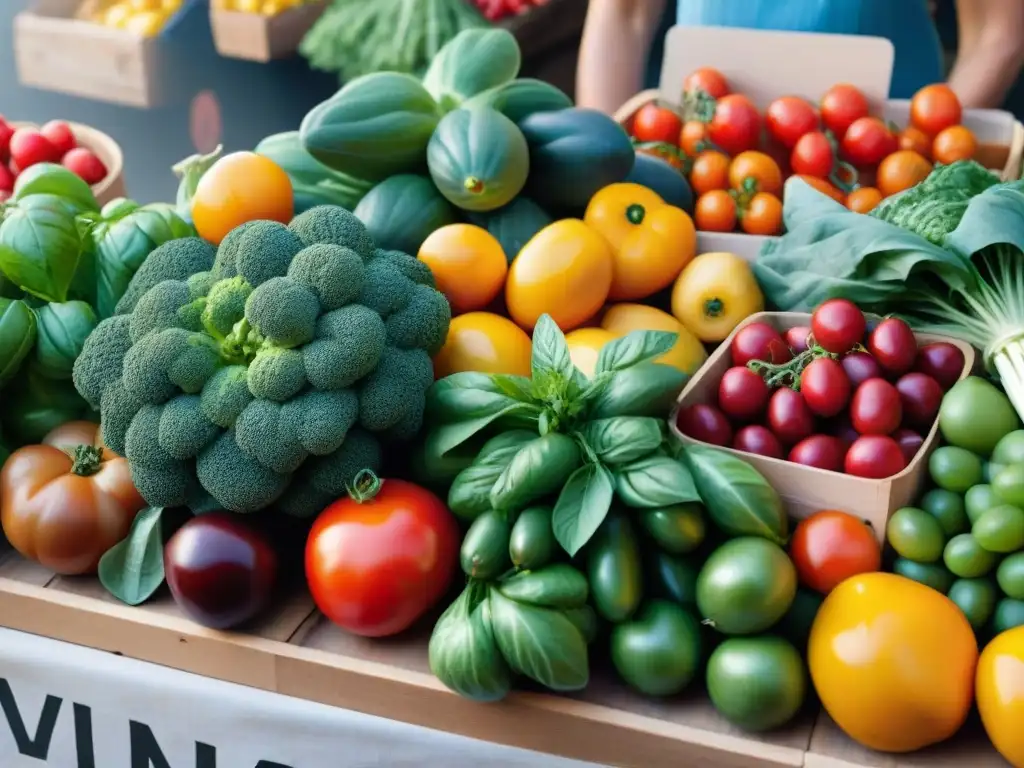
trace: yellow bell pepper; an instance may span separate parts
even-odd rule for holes
[[[614,273],[609,298],[613,300],[632,300],[645,298],[669,286],[696,254],[696,231],[692,220],[686,212],[668,204],[652,190],[634,183],[616,183],[602,189],[591,199],[584,217],[586,224],[604,237],[610,244],[614,258]]]
[[[764,309],[764,297],[750,266],[742,257],[728,252],[711,252],[698,255],[680,273],[673,287],[671,301],[672,314],[702,342],[719,342],[724,340],[742,319]]]

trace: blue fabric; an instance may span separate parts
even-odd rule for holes
[[[919,87],[944,80],[942,52],[938,35],[928,10],[927,0],[678,0],[675,24],[690,26],[722,26],[784,31],[796,31],[867,35],[888,38],[893,42],[895,49],[894,69],[890,93],[891,98],[910,98]],[[651,57],[648,87],[656,87],[660,74],[660,58]]]

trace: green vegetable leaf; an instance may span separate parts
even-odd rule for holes
[[[61,165],[50,163],[40,163],[31,166],[18,175],[15,185],[13,197],[14,201],[21,201],[30,196],[42,194],[53,195],[64,199],[72,203],[81,211],[99,211],[99,206],[90,186],[79,176]]]
[[[71,301],[64,303],[51,302],[35,310],[37,331],[37,341],[35,349],[35,360],[41,373],[49,378],[71,380],[74,363],[81,352],[86,338],[95,327],[98,321],[96,315],[91,306],[81,301]]]
[[[554,691],[574,691],[583,689],[589,681],[589,663],[587,646],[579,629],[559,611],[534,606],[512,601],[492,587],[488,597],[495,640],[499,649],[512,670],[524,675]]]
[[[508,374],[493,374],[492,377],[494,383],[501,391],[509,396],[522,402],[531,403],[535,402],[532,380],[528,377]]]
[[[497,588],[505,597],[518,602],[549,608],[577,608],[585,605],[589,595],[589,586],[586,576],[571,565],[564,563],[556,563],[533,571],[525,571],[514,574],[498,583]]]
[[[603,465],[591,463],[577,469],[569,478],[558,497],[552,516],[552,524],[557,541],[567,553],[573,556],[591,539],[607,515],[614,497],[614,483],[610,472]]]
[[[522,447],[537,438],[536,432],[521,430],[513,430],[499,434],[486,442],[474,462],[456,475],[449,490],[448,497],[448,505],[453,514],[465,520],[472,520],[491,508],[490,503],[490,493],[496,482]]]
[[[533,331],[531,368],[533,381],[536,381],[546,376],[554,376],[567,381],[572,377],[575,370],[564,335],[550,315],[544,314],[538,321]]]
[[[109,593],[128,605],[139,605],[151,597],[164,581],[163,544],[161,521],[163,509],[158,507],[149,507],[137,514],[127,538],[116,544],[101,557],[98,570],[99,580]]]
[[[492,375],[474,372],[455,373],[434,383],[427,392],[426,403],[426,422],[437,430],[435,449],[441,456],[453,449],[499,420],[507,428],[524,427],[535,428],[541,409],[535,404],[521,401],[503,391]]]
[[[74,387],[73,381],[49,378],[40,372],[38,363],[34,357],[28,357],[17,375],[3,391],[3,416],[5,428],[16,445],[38,443],[54,428],[69,421],[84,418],[98,419]]]
[[[28,293],[47,301],[65,302],[82,253],[82,241],[73,216],[53,209],[40,207],[14,210],[0,225],[0,269],[9,280]]]
[[[652,417],[614,417],[589,421],[580,431],[580,436],[602,464],[623,464],[645,456],[658,448],[663,439],[663,421]]]
[[[614,474],[616,493],[619,499],[629,507],[646,509],[663,507],[685,502],[701,501],[691,473],[684,464],[674,458],[658,455],[653,455],[616,468]]]
[[[605,344],[600,350],[595,368],[595,375],[625,369],[643,362],[651,361],[669,351],[678,340],[678,333],[640,330],[631,332],[625,336]]]
[[[668,413],[687,380],[687,375],[675,367],[651,362],[644,362],[615,372],[604,380],[593,384],[587,394],[589,401],[589,418],[594,419],[622,416],[647,416],[661,418]]]
[[[0,387],[13,378],[32,349],[37,337],[36,317],[28,305],[20,299],[0,298]]]

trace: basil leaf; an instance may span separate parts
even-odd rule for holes
[[[24,291],[47,301],[65,301],[82,253],[82,242],[74,218],[66,213],[43,207],[16,209],[0,225],[0,270],[14,283]]]
[[[31,351],[37,337],[36,316],[24,301],[17,299],[0,298],[0,386],[11,380],[18,371],[23,361]]]
[[[3,413],[4,424],[14,444],[37,444],[54,428],[69,421],[91,417],[93,412],[74,386],[73,381],[48,378],[41,373],[36,359],[29,357],[18,374],[3,391],[4,408]]]
[[[626,369],[643,362],[651,361],[670,351],[678,339],[678,333],[659,331],[646,331],[638,330],[607,343],[600,349],[595,369],[595,376],[604,373]]]
[[[427,391],[426,402],[426,418],[435,425],[467,420],[494,413],[510,405],[521,404],[521,401],[507,393],[492,374],[478,372],[460,372],[448,376],[435,382]]]
[[[649,362],[645,362],[612,373],[609,378],[594,383],[590,391],[589,417],[593,419],[617,416],[647,416],[663,418],[670,409],[688,379],[687,375],[675,367]]]
[[[140,207],[136,202],[124,197],[120,197],[112,200],[105,204],[100,211],[100,218],[107,222],[115,221],[127,215]]]
[[[471,439],[492,425],[500,425],[505,429],[528,428],[536,432],[536,427],[540,412],[539,408],[522,403],[514,402],[497,411],[467,420],[449,424],[444,424],[437,428],[436,448],[442,456]]]
[[[97,325],[97,318],[91,306],[81,301],[72,301],[64,303],[51,302],[36,310],[37,332],[37,341],[35,349],[35,359],[39,370],[43,375],[53,379],[70,380],[75,361],[81,352],[86,338]]]
[[[560,490],[574,471],[579,467],[582,461],[578,444],[574,439],[562,433],[552,432],[536,438],[520,448],[494,484],[490,493],[490,507],[502,513],[518,512],[533,502]]]
[[[589,594],[589,586],[586,576],[571,565],[564,563],[556,563],[534,571],[525,571],[517,573],[500,582],[496,587],[504,596],[517,602],[551,608],[579,608],[586,604]]]
[[[491,508],[490,497],[491,491],[497,481],[521,448],[537,438],[536,432],[521,430],[512,430],[496,436],[483,445],[475,461],[455,476],[448,494],[448,505],[453,514],[465,520],[473,520]]]
[[[564,335],[550,316],[546,314],[540,317],[533,331],[531,367],[532,377],[535,381],[547,376],[553,375],[564,380],[572,379],[575,370]]]
[[[693,477],[685,465],[679,461],[668,457],[655,455],[646,457],[617,468],[614,474],[616,494],[621,501],[629,507],[651,509],[686,502],[701,501]]]
[[[598,464],[587,464],[577,470],[570,476],[558,498],[552,516],[552,524],[557,541],[570,556],[574,556],[592,537],[607,515],[613,501],[614,483],[611,475],[606,468]]]
[[[61,165],[50,163],[40,163],[29,167],[19,174],[15,184],[13,199],[19,202],[28,197],[40,194],[47,194],[56,196],[72,202],[82,211],[99,211],[99,206],[91,188],[82,178]]]
[[[493,374],[492,378],[496,387],[507,395],[523,402],[535,402],[533,386],[531,379],[527,377],[509,374]]]
[[[663,421],[652,417],[614,417],[589,421],[580,431],[580,435],[602,464],[623,464],[648,455],[662,444],[663,436]]]
[[[98,570],[99,580],[109,593],[128,605],[139,605],[153,595],[164,581],[163,544],[161,521],[163,509],[158,507],[148,507],[137,514],[127,537],[116,544],[100,558]]]
[[[494,635],[498,647],[512,671],[522,674],[554,691],[572,691],[584,689],[589,681],[589,663],[587,646],[581,633],[574,624],[559,611],[518,603],[505,597],[496,589],[491,589],[488,598]]]

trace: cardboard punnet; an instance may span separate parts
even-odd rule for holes
[[[652,100],[678,110],[684,78],[700,67],[713,67],[723,73],[735,92],[746,94],[761,111],[774,99],[786,95],[801,96],[816,104],[827,89],[837,83],[851,83],[865,93],[873,113],[904,127],[908,123],[909,100],[888,100],[894,56],[893,44],[886,38],[862,36],[755,30],[719,27],[674,27],[667,34],[659,88],[638,93],[616,112],[615,119],[628,128],[635,113]],[[1020,179],[1024,157],[1024,127],[1008,111],[987,110],[965,110],[963,122],[979,139],[979,160],[1006,179]],[[767,238],[745,234],[698,232],[698,252],[729,251],[753,262]]]
[[[306,33],[324,12],[328,4],[326,0],[311,0],[272,16],[218,9],[215,2],[210,4],[210,21],[215,48],[221,56],[263,62],[293,56]]]

